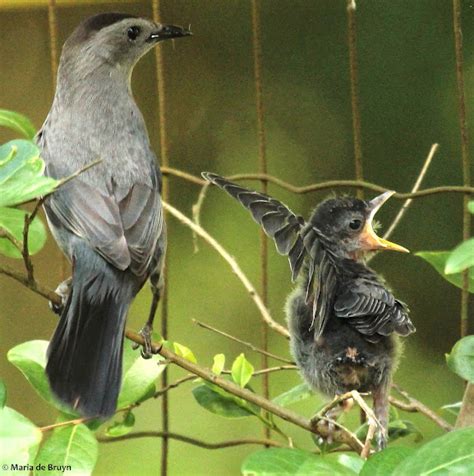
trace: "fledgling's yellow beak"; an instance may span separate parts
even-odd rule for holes
[[[402,246],[379,237],[373,230],[372,223],[374,216],[381,207],[395,192],[393,191],[387,191],[371,200],[369,203],[369,215],[366,221],[366,223],[360,234],[359,240],[361,248],[367,251],[384,250],[389,250],[409,253],[408,249]]]

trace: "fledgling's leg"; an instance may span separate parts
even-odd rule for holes
[[[382,427],[377,430],[376,438],[377,450],[380,451],[386,447],[388,440],[389,407],[389,391],[390,385],[386,382],[382,382],[378,388],[372,392],[373,399],[374,413],[376,417],[379,421]]]
[[[56,304],[49,300],[49,306],[52,311],[56,314],[60,316],[62,314],[71,290],[72,277],[69,278],[60,283],[55,290],[55,293],[59,295],[61,299],[61,304]]]

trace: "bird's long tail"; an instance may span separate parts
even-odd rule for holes
[[[49,345],[46,370],[53,393],[62,401],[84,416],[96,416],[104,418],[111,416],[115,411],[121,383],[123,339],[127,312],[134,295],[130,278],[126,273],[113,269],[104,262],[99,270],[92,272],[78,261],[74,268],[71,291],[57,327]]]

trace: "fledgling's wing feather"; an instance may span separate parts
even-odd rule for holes
[[[391,293],[380,282],[363,278],[359,278],[352,281],[337,298],[334,305],[334,311],[337,317],[349,319],[349,323],[371,342],[377,342],[383,336],[387,336],[395,333],[405,336],[414,332],[415,328],[408,315],[408,307],[403,303],[395,299]]]
[[[274,240],[277,249],[280,254],[288,256],[293,280],[295,280],[301,269],[305,257],[306,251],[301,232],[305,225],[304,219],[300,216],[294,214],[290,209],[280,202],[265,194],[242,187],[216,174],[203,172],[202,175],[205,179],[219,187],[241,203],[246,208],[250,211],[255,221],[261,225],[266,234]]]

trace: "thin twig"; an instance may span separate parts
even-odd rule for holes
[[[256,97],[257,132],[258,146],[258,164],[259,172],[263,174],[267,174],[266,135],[264,117],[265,112],[264,108],[263,95],[262,50],[261,32],[260,9],[261,5],[260,0],[251,0],[252,32],[252,39],[254,66],[254,78]],[[260,292],[264,305],[268,308],[268,239],[263,229],[259,230],[260,252]],[[261,345],[264,351],[268,351],[268,327],[264,321],[261,325]],[[269,398],[269,376],[265,373],[262,384],[262,387],[265,398]],[[268,368],[268,357],[265,353],[261,353],[261,368]],[[267,193],[267,181],[263,179],[261,183],[263,193]],[[270,428],[264,427],[264,438],[270,439]]]
[[[425,176],[427,171],[438,148],[439,144],[435,143],[432,146],[427,157],[411,191],[411,193],[417,192]],[[411,204],[414,198],[408,198],[404,203],[399,211],[397,215],[384,235],[383,239],[388,239],[392,234],[400,222],[402,218]]]
[[[294,364],[287,364],[289,365],[284,365],[266,368],[255,371],[252,373],[252,377],[260,376],[263,375],[284,370],[298,370],[298,367]],[[220,373],[230,375],[232,374],[232,370],[224,370]]]
[[[178,387],[182,384],[196,379],[196,375],[188,375],[184,377],[183,377],[168,385],[157,390],[153,396],[155,399],[160,397],[165,393],[172,389],[174,389]]]
[[[21,253],[23,248],[22,244],[15,236],[10,233],[7,229],[0,227],[0,238],[4,238],[6,239]]]
[[[353,133],[354,153],[355,175],[358,181],[363,181],[363,175],[361,127],[358,88],[358,74],[357,53],[356,40],[357,36],[356,21],[356,8],[354,0],[348,0],[347,5],[348,39],[348,44],[350,71],[350,83],[351,101],[352,115]],[[357,193],[358,198],[363,198],[363,189],[359,186]]]
[[[242,283],[259,310],[262,317],[268,326],[283,336],[289,339],[289,333],[287,329],[272,318],[269,311],[264,304],[261,298],[247,277],[241,269],[237,262],[227,251],[223,246],[219,243],[206,231],[200,226],[195,223],[175,208],[164,201],[163,206],[165,210],[176,218],[182,223],[187,226],[214,248],[224,259],[230,266],[232,270]]]
[[[416,399],[410,395],[406,391],[402,389],[396,384],[392,384],[392,387],[401,395],[407,400],[407,403],[400,401],[390,395],[390,403],[394,406],[404,411],[409,412],[416,412],[420,413],[424,415],[430,419],[439,426],[446,431],[451,431],[454,427],[445,420],[424,404]]]
[[[33,265],[29,251],[29,233],[30,227],[45,199],[44,196],[37,201],[33,210],[31,214],[26,214],[24,219],[23,238],[23,242],[22,255],[29,282],[35,282],[34,273],[34,269]]]
[[[466,187],[470,186],[470,171],[469,142],[467,122],[466,104],[464,86],[464,70],[463,49],[461,21],[461,4],[460,0],[453,0],[453,25],[455,45],[456,66],[459,124],[461,140],[461,150],[463,177],[463,183]],[[461,297],[461,316],[460,334],[462,338],[467,335],[469,331],[468,313],[469,301],[469,270],[466,269],[463,273],[463,283]],[[471,220],[471,215],[468,210],[469,195],[465,193],[463,204],[463,240],[467,240],[470,236]]]
[[[332,180],[318,183],[314,183],[304,186],[296,186],[269,174],[250,173],[242,174],[229,175],[227,178],[233,181],[251,180],[259,181],[264,180],[290,192],[297,194],[305,194],[335,188],[360,188],[377,193],[382,193],[392,189],[370,182],[354,180]],[[453,193],[474,194],[474,187],[468,186],[448,185],[424,189],[417,192],[398,192],[393,195],[393,198],[404,200],[408,198],[417,198],[440,194]],[[178,169],[172,169],[168,167],[162,167],[163,175],[173,175],[199,185],[205,185],[205,181],[195,176],[188,174],[176,173]]]
[[[199,326],[203,328],[211,331],[229,339],[239,343],[249,348],[255,352],[266,355],[271,358],[288,364],[294,364],[294,362],[290,360],[286,359],[259,348],[248,342],[242,340],[232,335],[218,329],[208,324],[202,322],[192,318],[192,322]]]
[[[207,449],[220,449],[244,445],[257,445],[277,447],[286,447],[286,446],[276,441],[268,439],[262,439],[246,438],[235,440],[230,440],[217,443],[211,443],[201,440],[189,437],[181,434],[170,432],[167,433],[155,431],[142,431],[140,432],[135,432],[125,435],[113,438],[98,436],[98,441],[102,443],[111,443],[133,439],[150,437],[157,438],[164,438],[173,439],[196,446]]]
[[[167,122],[165,67],[163,45],[158,45],[155,49],[155,60],[157,85],[158,105],[158,111],[160,142],[160,155],[161,163],[164,167],[169,166],[169,151]],[[167,253],[165,259],[165,264],[163,270],[163,277],[165,284],[162,294],[161,301],[161,335],[165,340],[168,336],[168,307],[169,285],[168,273],[169,265],[169,253]],[[161,447],[161,476],[166,476],[168,472],[169,444],[168,438],[164,436]],[[167,393],[164,393],[161,403],[162,425],[162,429],[165,435],[169,432],[169,406]],[[152,0],[152,18],[157,23],[161,23],[161,0]],[[169,201],[169,183],[165,179],[162,186],[161,195],[165,201]],[[162,389],[166,388],[168,384],[168,372],[166,368],[162,374],[161,385]]]
[[[35,281],[31,282],[29,281],[28,276],[21,273],[6,265],[0,265],[0,274],[3,274],[15,280],[24,286],[55,304],[61,305],[61,299],[56,293],[49,289],[41,285]]]

